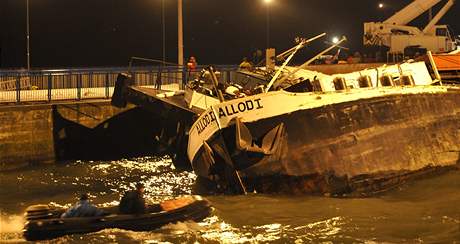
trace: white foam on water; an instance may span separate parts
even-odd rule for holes
[[[189,232],[196,232],[202,230],[200,229],[204,229],[197,223],[192,221],[187,221],[183,222],[180,222],[168,224],[162,227],[161,229],[163,230],[167,230],[172,231],[172,232],[177,234],[181,234]]]
[[[14,233],[21,232],[24,225],[25,221],[22,215],[0,215],[0,232],[1,234],[10,233]]]

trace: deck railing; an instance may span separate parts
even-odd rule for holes
[[[33,70],[29,71],[19,70],[0,70],[0,103],[41,102],[48,102],[60,100],[106,99],[111,98],[118,73],[128,73],[128,67],[112,67],[110,68],[65,69],[45,70]],[[191,71],[175,66],[144,66],[140,67],[132,67],[130,71],[134,78],[136,86],[143,86],[157,88],[159,84],[163,90],[174,90],[181,89],[187,81],[194,78],[204,66],[198,67],[195,71]],[[220,80],[229,80],[232,72],[236,70],[238,66],[232,65],[219,65],[214,67],[221,72]],[[161,85],[157,82],[160,75]]]

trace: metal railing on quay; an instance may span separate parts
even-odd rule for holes
[[[104,99],[109,99],[112,95],[116,79],[119,73],[128,73],[128,67],[112,67],[108,68],[96,68],[62,69],[34,70],[29,71],[25,70],[0,70],[0,103],[41,102],[49,102],[61,100]],[[135,82],[134,86],[143,86],[168,90],[175,90],[183,88],[187,81],[195,78],[204,66],[200,66],[192,71],[176,66],[140,66],[136,67],[130,67],[130,72],[133,77]],[[237,65],[218,65],[214,67],[221,72],[220,80],[225,81],[231,79],[232,72],[237,70]]]

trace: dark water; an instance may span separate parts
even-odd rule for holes
[[[114,229],[108,229],[96,233],[68,236],[52,240],[49,243],[239,243],[275,242],[280,243],[460,243],[460,172],[456,171],[439,176],[406,184],[400,188],[378,197],[359,199],[344,199],[321,197],[266,195],[251,194],[247,196],[207,196],[215,208],[213,215],[200,223],[187,222],[169,225],[161,229],[147,232],[137,232]],[[146,195],[152,202],[191,193],[195,179],[194,173],[174,171],[168,158],[140,158],[108,162],[77,162],[66,165],[52,165],[0,173],[0,241],[9,243],[24,242],[20,232],[23,223],[22,214],[27,205],[50,202],[59,206],[71,206],[81,192],[89,192],[93,202],[101,206],[116,204],[121,193],[141,180],[146,186]]]

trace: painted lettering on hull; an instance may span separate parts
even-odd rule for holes
[[[210,124],[216,120],[216,118],[213,112],[214,111],[211,111],[203,117],[198,121],[196,127],[199,135],[200,133]]]
[[[218,118],[226,117],[245,112],[255,110],[262,109],[263,107],[260,97],[256,99],[253,99],[239,102],[233,104],[229,104],[223,107],[218,108]],[[216,116],[212,110],[211,110],[198,121],[197,120],[196,126],[198,134],[200,134],[212,123],[216,120]]]
[[[260,109],[263,108],[260,97],[258,99],[243,101],[236,104],[230,104],[222,108],[219,108],[219,118],[225,117],[244,112],[249,111],[256,109]]]

